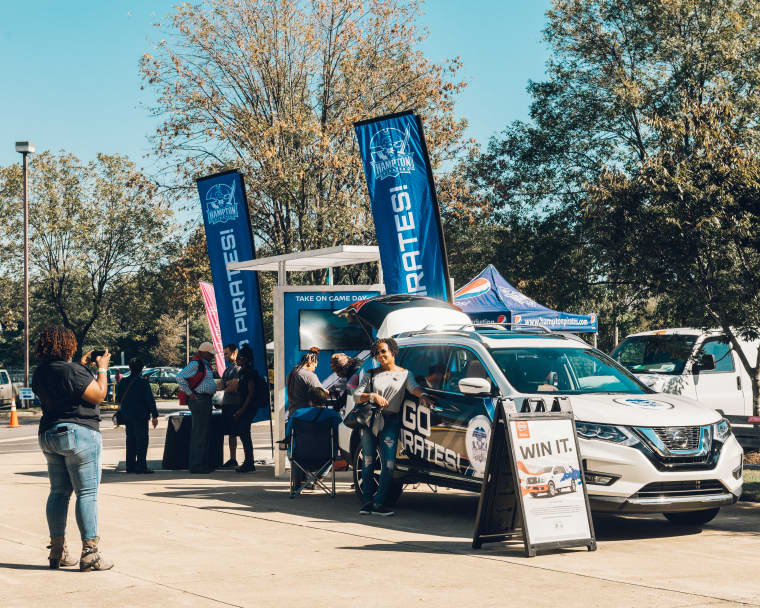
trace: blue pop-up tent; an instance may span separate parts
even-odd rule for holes
[[[454,294],[455,304],[475,322],[494,322],[511,323],[515,325],[542,325],[552,330],[582,333],[597,333],[598,327],[597,314],[579,315],[555,311],[540,304],[521,293],[502,277],[493,265],[489,264],[481,273]]]

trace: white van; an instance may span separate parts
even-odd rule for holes
[[[613,351],[612,357],[636,375],[643,382],[657,392],[675,394],[695,399],[708,408],[719,411],[731,422],[736,437],[745,449],[760,449],[760,432],[755,427],[760,421],[753,416],[751,380],[734,349],[721,330],[704,330],[689,328],[673,328],[631,334]],[[757,359],[758,341],[749,342],[739,339],[742,349],[751,365],[755,366]]]
[[[6,405],[10,406],[14,397],[14,392],[11,380],[7,371],[3,369],[0,369],[0,405]]]

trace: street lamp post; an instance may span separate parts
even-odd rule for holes
[[[28,203],[28,166],[27,155],[35,152],[34,144],[28,141],[15,142],[15,147],[16,151],[22,154],[23,162],[23,176],[24,186],[23,190],[24,222],[24,387],[29,387],[29,258],[28,225],[29,208]]]

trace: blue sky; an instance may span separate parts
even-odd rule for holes
[[[138,59],[151,47],[147,39],[160,37],[153,23],[168,12],[175,2],[164,0],[29,0],[25,2],[4,2],[0,14],[0,55],[4,85],[0,99],[0,166],[20,161],[13,142],[24,138],[33,141],[38,149],[66,150],[88,161],[98,152],[122,153],[150,171],[152,162],[141,157],[150,150],[146,137],[156,126],[144,107],[151,104],[152,92],[140,90]],[[470,122],[469,135],[483,143],[513,120],[527,118],[529,99],[525,91],[529,79],[542,79],[548,51],[540,36],[550,0],[428,0],[421,23],[429,28],[429,37],[423,49],[433,61],[461,55],[464,65],[464,76],[470,83],[457,104],[457,114]]]

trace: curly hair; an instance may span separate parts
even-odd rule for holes
[[[77,342],[74,334],[70,329],[60,326],[48,326],[43,329],[39,336],[36,348],[36,356],[38,360],[42,362],[63,360],[61,361],[69,361],[77,350]]]
[[[395,358],[399,351],[398,343],[392,338],[382,338],[375,341],[372,346],[370,351],[371,357],[376,357],[379,351],[381,344],[385,343],[392,356]]]

